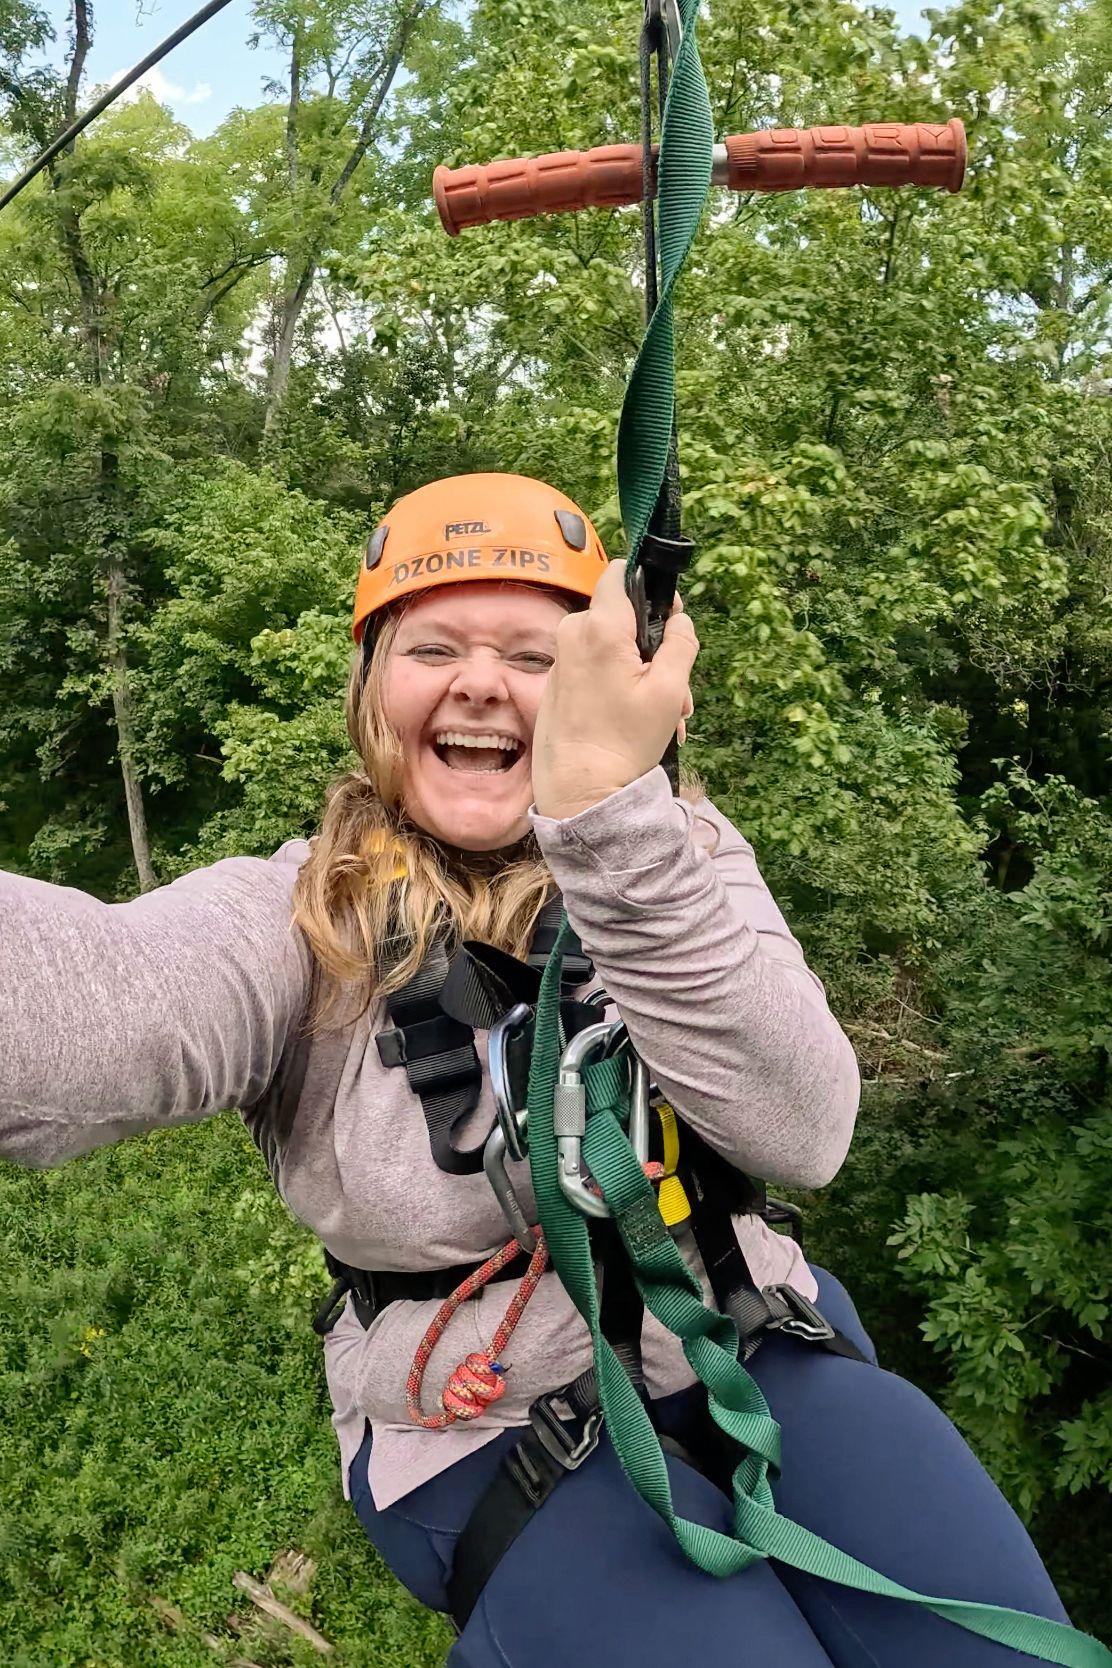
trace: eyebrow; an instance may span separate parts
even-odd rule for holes
[[[421,637],[432,635],[449,636],[457,640],[467,635],[465,629],[451,623],[443,617],[431,614],[402,623],[401,631],[409,624],[415,636]],[[555,636],[555,626],[538,625],[517,628],[501,627],[503,637],[522,638],[549,638]]]

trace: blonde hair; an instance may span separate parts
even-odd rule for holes
[[[516,846],[500,853],[472,853],[448,847],[407,818],[403,800],[404,760],[401,739],[386,718],[383,696],[385,670],[406,606],[405,602],[384,617],[364,680],[361,655],[356,656],[349,679],[345,708],[348,733],[360,763],[329,786],[320,828],[295,884],[293,917],[305,934],[317,962],[309,1032],[341,1028],[366,1012],[372,1003],[404,986],[423,962],[438,931],[447,931],[449,954],[464,939],[477,939],[520,958],[526,954],[538,914],[555,887],[531,830]],[[694,772],[681,767],[680,796],[694,805],[705,789]],[[549,592],[571,611],[576,600],[564,592]]]

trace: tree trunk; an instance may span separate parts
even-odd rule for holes
[[[287,389],[297,327],[316,272],[316,263],[310,260],[295,285],[288,284],[283,300],[279,336],[270,371],[264,427],[264,434],[269,436]],[[292,279],[292,273],[287,273],[287,280]]]
[[[122,628],[125,581],[122,565],[114,556],[109,563],[107,577],[107,645],[109,662],[112,672],[112,700],[118,739],[118,751],[125,792],[132,849],[141,891],[147,892],[159,884],[151,859],[142,792],[134,761],[134,726],[126,657],[122,644]]]
[[[396,23],[391,44],[377,71],[352,149],[328,191],[329,201],[333,208],[341,201],[354,174],[369,149],[384,104],[399,69],[408,42],[426,8],[429,0],[415,0]],[[269,374],[263,436],[271,433],[288,385],[296,330],[325,248],[321,239],[307,254],[299,279],[294,284],[292,271],[288,265],[278,341]],[[298,124],[302,92],[302,40],[296,29],[291,39],[290,91],[286,115],[284,143],[291,200],[296,190],[300,171]]]

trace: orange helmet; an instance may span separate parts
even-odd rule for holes
[[[573,501],[546,484],[519,475],[490,473],[459,476],[433,482],[397,500],[369,540],[357,582],[352,633],[357,644],[363,642],[367,621],[380,610],[406,595],[453,583],[496,580],[541,584],[589,598],[607,565],[607,557],[594,526]]]

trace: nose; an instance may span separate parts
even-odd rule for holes
[[[467,655],[460,663],[450,686],[451,693],[476,706],[504,703],[509,700],[509,690],[504,667],[500,657],[488,650]]]

